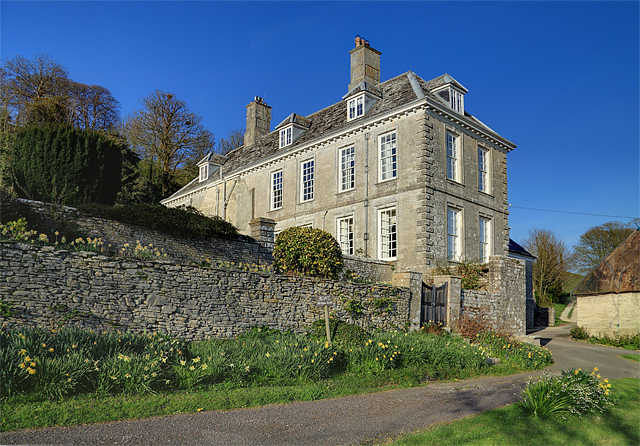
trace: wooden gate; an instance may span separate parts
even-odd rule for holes
[[[428,285],[423,282],[422,287],[421,318],[420,324],[421,326],[427,323],[440,323],[444,326],[446,323],[446,312],[447,290],[447,282],[437,287],[434,285]]]

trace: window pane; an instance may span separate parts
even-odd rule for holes
[[[479,148],[478,151],[478,190],[485,192],[488,190],[487,183],[488,172],[487,159],[486,161],[487,155],[487,151]]]
[[[458,138],[454,135],[447,133],[447,148],[446,146],[447,154],[447,162],[446,166],[447,172],[447,179],[456,180],[457,174],[457,142]]]
[[[380,175],[381,181],[396,178],[397,174],[397,157],[396,132],[380,137]]]
[[[479,222],[479,261],[485,264],[488,260],[489,254],[489,219],[480,217]]]
[[[350,255],[354,254],[353,222],[353,217],[348,218],[340,219],[338,225],[338,237],[340,246],[343,254]]]
[[[387,258],[395,258],[397,255],[397,234],[396,209],[390,209],[380,212],[380,257],[384,259]]]
[[[272,209],[282,208],[282,196],[283,192],[282,187],[282,171],[278,171],[273,173],[272,184]]]
[[[348,190],[354,188],[355,184],[355,157],[354,146],[346,149],[341,150],[341,159],[340,163],[341,177],[341,181],[340,190],[343,191]]]
[[[459,211],[454,209],[447,209],[447,260],[458,260],[459,254],[459,233],[458,235],[459,227]]]
[[[314,198],[314,160],[311,160],[303,163],[302,174],[302,201],[306,201],[310,200]]]

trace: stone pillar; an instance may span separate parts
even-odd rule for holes
[[[446,326],[452,329],[457,329],[460,316],[461,306],[461,278],[456,276],[437,276],[433,278],[435,287],[442,285],[443,283],[447,283],[446,322]]]
[[[422,292],[422,273],[410,271],[405,271],[401,272],[393,272],[391,282],[392,286],[409,288],[411,292],[410,311],[409,318],[410,330],[417,330],[420,326],[420,316]]]
[[[262,217],[258,217],[250,221],[249,223],[251,231],[251,237],[257,240],[260,244],[262,246],[273,252],[275,241],[274,233],[275,221],[271,219]]]

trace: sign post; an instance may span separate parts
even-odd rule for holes
[[[327,338],[327,343],[331,343],[330,329],[329,322],[329,316],[328,307],[333,305],[333,296],[329,295],[318,295],[316,301],[316,306],[324,306],[326,332]]]

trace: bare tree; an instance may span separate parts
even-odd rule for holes
[[[127,139],[134,149],[141,157],[159,170],[155,175],[159,175],[162,188],[162,194],[166,197],[169,192],[177,170],[185,163],[201,153],[207,153],[213,149],[214,143],[213,134],[201,124],[202,120],[201,116],[190,111],[185,102],[177,99],[173,94],[157,90],[141,100],[142,109],[135,112],[126,120],[125,131]]]
[[[615,221],[605,223],[601,225],[593,227],[580,236],[578,243],[574,247],[573,259],[577,271],[583,274],[587,273],[599,265],[602,260],[612,251],[618,246],[623,243],[640,224],[640,219],[637,218],[627,223]]]
[[[120,118],[119,112],[120,104],[113,96],[109,90],[99,85],[87,85],[71,81],[69,83],[69,92],[72,108],[72,117],[73,125],[78,128],[94,130],[114,130]]]
[[[244,136],[245,130],[241,128],[237,128],[229,131],[226,137],[218,141],[215,152],[224,155],[238,148],[243,145],[244,141]]]
[[[550,306],[554,297],[559,297],[562,292],[562,288],[566,273],[570,266],[570,253],[564,242],[554,232],[543,229],[531,229],[527,237],[521,243],[523,247],[537,257],[537,259],[533,266],[533,282],[534,290],[537,296],[538,305],[543,306]]]
[[[18,55],[4,61],[2,65],[4,73],[2,85],[2,95],[9,98],[9,112],[16,124],[21,125],[40,121],[50,116],[58,120],[69,117],[64,113],[69,79],[67,71],[63,66],[46,54],[38,54],[31,60]]]

